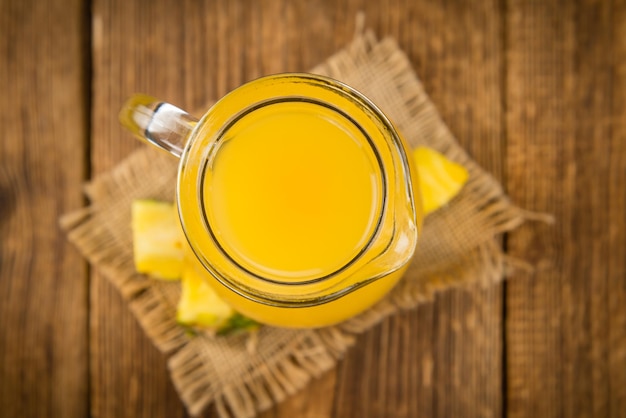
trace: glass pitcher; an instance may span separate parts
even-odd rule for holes
[[[128,101],[121,113],[121,123],[137,136],[179,157],[176,199],[181,225],[191,250],[190,261],[221,297],[241,313],[262,323],[286,327],[319,327],[337,323],[363,311],[382,298],[402,276],[416,248],[422,217],[416,170],[409,157],[407,146],[388,118],[365,96],[343,83],[318,75],[290,73],[268,76],[247,83],[224,96],[198,120],[174,106],[146,96],[136,95]]]

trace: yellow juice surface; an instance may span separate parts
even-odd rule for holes
[[[205,183],[205,207],[217,240],[227,253],[242,266],[258,275],[288,282],[321,277],[339,269],[356,257],[371,237],[380,205],[380,181],[376,159],[359,131],[338,118],[336,113],[316,104],[289,102],[260,109],[240,120],[228,134],[229,138],[221,145],[212,164],[211,175]]]
[[[401,157],[407,148],[391,132],[393,128],[377,117],[367,105],[348,95],[342,87],[327,87],[326,81],[293,76],[277,76],[251,83],[222,99],[200,122],[183,157],[179,178],[178,199],[183,227],[195,254],[191,259],[220,296],[238,311],[262,323],[288,327],[320,327],[340,322],[368,308],[384,296],[401,277],[413,252],[417,235],[412,186]]]
[[[366,138],[356,125],[335,111],[314,103],[302,102],[285,102],[255,110],[234,123],[229,129],[215,151],[204,179],[203,205],[206,216],[216,240],[228,256],[255,275],[288,284],[318,279],[339,270],[355,259],[374,235],[382,208],[383,185],[380,163]],[[388,291],[402,275],[402,269],[333,301],[314,306],[295,308],[277,307],[251,301],[214,282],[215,290],[239,311],[263,323],[281,326],[322,326],[335,323],[352,316],[372,305]],[[264,291],[264,281],[260,279],[254,286]],[[321,292],[325,285],[323,280],[317,286]]]

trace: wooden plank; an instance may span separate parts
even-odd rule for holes
[[[147,11],[126,2],[97,2],[94,6],[94,119],[92,156],[95,175],[108,169],[139,145],[119,138],[129,138],[117,125],[115,115],[125,96],[135,91],[145,91],[191,109],[202,108],[209,100],[219,97],[238,85],[259,75],[285,71],[302,71],[316,64],[335,51],[336,45],[342,45],[349,41],[351,33],[338,40],[333,37],[332,31],[323,32],[326,40],[308,48],[302,48],[302,42],[312,43],[320,33],[320,27],[332,28],[325,19],[328,7],[320,8],[289,2],[208,2],[202,3],[183,3],[179,14],[176,2],[157,2]],[[95,274],[92,289],[92,320],[93,414],[105,416],[178,416],[183,410],[167,381],[162,356],[153,349],[118,296],[102,276]],[[335,374],[331,373],[307,391],[267,413],[285,416],[320,410],[308,407],[328,396],[318,396],[333,388]],[[333,398],[326,404],[315,404],[330,410]],[[169,28],[167,32],[154,31],[160,26]],[[165,65],[171,70],[165,74],[161,73]],[[145,383],[141,377],[151,376]]]
[[[184,10],[185,4],[162,2],[95,1],[92,6],[93,21],[93,115],[91,155],[93,176],[110,169],[141,144],[121,129],[117,118],[121,105],[127,97],[136,92],[148,93],[184,106],[186,88],[191,89],[193,82],[198,82],[198,73],[190,73],[186,66],[185,21],[190,15]],[[182,405],[171,383],[166,367],[166,359],[149,341],[117,291],[96,268],[93,273],[90,293],[91,415],[97,417],[185,417]],[[206,96],[193,98],[204,102]]]
[[[83,23],[84,1],[2,1],[0,5],[0,129],[2,136],[0,143],[0,310],[0,411],[2,416],[37,417],[84,417],[88,415],[87,292],[88,288],[86,263],[68,243],[57,225],[61,214],[80,208],[84,204],[81,188],[86,172],[85,156],[88,120],[87,48]]]
[[[229,1],[181,2],[164,0],[150,3],[145,9],[141,4],[122,1],[96,1],[93,6],[94,82],[94,105],[92,163],[94,176],[109,169],[140,145],[132,140],[118,125],[116,115],[125,97],[137,91],[150,93],[188,109],[202,109],[206,104],[246,81],[261,75],[283,71],[302,71],[333,53],[334,44],[326,42],[304,54],[300,37],[305,20],[312,25],[306,33],[309,40],[314,38],[327,10],[288,2],[233,2]],[[172,417],[184,415],[183,407],[169,382],[163,356],[154,349],[139,327],[121,298],[104,277],[95,272],[91,291],[92,315],[91,327],[92,375],[92,412],[94,416]],[[290,415],[294,411],[306,410],[334,385],[334,376],[331,372],[309,392],[303,393],[268,413]],[[208,410],[205,416],[215,416],[215,411]],[[333,33],[326,33],[327,40],[333,40]]]
[[[612,116],[609,120],[611,125],[608,168],[608,192],[607,196],[609,205],[607,209],[608,221],[607,269],[608,304],[608,331],[606,351],[607,358],[609,396],[608,405],[608,415],[612,418],[626,418],[626,256],[626,194],[624,190],[626,183],[626,126],[623,121],[626,120],[626,0],[614,1],[611,12],[612,26],[611,40],[613,44],[610,67],[611,75],[611,100]]]
[[[626,288],[624,278],[624,189],[625,164],[623,121],[626,90],[623,81],[624,37],[624,7],[605,2],[527,2],[509,1],[507,5],[507,78],[506,82],[507,186],[514,201],[527,208],[555,214],[555,225],[530,224],[511,234],[508,243],[510,254],[533,262],[537,269],[530,279],[510,281],[507,291],[506,343],[507,347],[507,395],[509,416],[575,417],[626,416],[624,401],[626,396],[625,313]]]
[[[489,288],[447,292],[438,296],[434,303],[385,321],[381,326],[361,337],[358,344],[346,357],[339,370],[334,416],[339,417],[445,417],[500,416],[502,412],[501,386],[502,372],[502,285]],[[501,95],[502,35],[500,2],[493,1],[470,4],[466,2],[395,1],[378,4],[374,2],[363,4],[368,26],[372,25],[378,34],[394,36],[408,54],[428,92],[444,119],[461,143],[479,163],[498,178],[502,178],[502,157],[503,153]]]
[[[94,173],[105,172],[137,146],[119,129],[115,115],[125,96],[135,91],[145,91],[188,108],[197,108],[247,80],[266,73],[307,70],[350,41],[354,31],[354,19],[358,10],[365,10],[368,24],[380,34],[395,36],[406,49],[447,121],[479,162],[500,177],[501,132],[500,97],[500,23],[496,1],[474,9],[457,2],[445,14],[437,4],[398,2],[384,6],[360,1],[311,3],[307,2],[182,2],[152,2],[148,11],[136,4],[112,1],[94,3],[94,120],[92,154]],[[265,413],[263,417],[314,416],[356,416],[358,410],[408,416],[430,410],[446,416],[467,412],[495,416],[500,414],[501,342],[501,288],[452,293],[439,298],[435,304],[390,320],[362,338],[357,348],[348,354],[342,366],[336,397],[330,396],[336,380],[332,372],[304,392]],[[99,416],[180,416],[181,406],[166,380],[162,357],[150,345],[116,293],[98,273],[92,287],[92,413]]]

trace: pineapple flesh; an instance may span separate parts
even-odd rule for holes
[[[199,329],[208,331],[218,335],[224,335],[239,331],[249,331],[258,328],[258,323],[236,312],[232,307],[222,300],[204,278],[191,265],[187,265],[183,271],[182,282],[182,291],[177,310],[177,322],[192,329]]]
[[[174,206],[170,203],[151,200],[134,200],[132,204],[132,224],[134,257],[135,267],[137,271],[158,279],[173,280],[180,279],[184,262],[184,239]]]
[[[182,291],[177,310],[176,321],[191,330],[203,330],[214,334],[221,335],[244,331],[250,331],[258,328],[258,323],[238,313],[222,300],[185,257],[188,252],[174,205],[168,202],[144,199],[132,201],[132,223],[134,258],[136,270],[157,279],[174,280],[181,280]]]
[[[460,191],[468,180],[469,174],[465,167],[448,159],[443,155],[433,149],[425,147],[417,147],[414,151],[414,160],[419,172],[419,187],[421,191],[423,208],[425,216],[441,208],[449,203]]]

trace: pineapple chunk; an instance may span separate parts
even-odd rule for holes
[[[219,335],[229,334],[234,331],[243,330],[249,330],[259,327],[257,323],[238,313],[218,296],[211,286],[197,272],[192,266],[186,265],[183,272],[182,281],[182,291],[177,310],[177,322],[183,325],[212,331]]]
[[[185,260],[186,246],[174,206],[170,203],[151,200],[135,200],[132,204],[132,225],[135,267],[137,271],[161,279],[182,279],[182,291],[177,310],[177,321],[182,325],[190,327],[190,332],[195,328],[209,330],[218,335],[223,335],[243,331],[250,331],[259,327],[258,323],[236,312],[222,300],[197,272],[189,261]]]
[[[132,225],[135,269],[139,272],[147,274],[156,278],[171,280],[179,279],[182,273],[184,256],[184,238],[178,220],[174,204],[152,200],[135,200],[132,204]]]
[[[445,156],[434,150],[426,147],[417,147],[414,151],[414,159],[419,172],[419,184],[422,196],[424,215],[431,213],[444,206],[451,201],[453,197],[457,195],[467,181],[469,176],[467,169],[461,165],[447,159]]]

